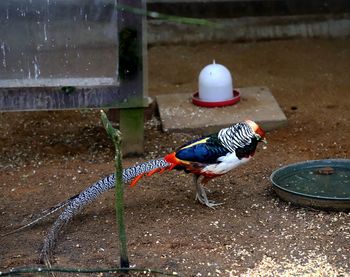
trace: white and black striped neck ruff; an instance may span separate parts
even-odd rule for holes
[[[236,149],[245,147],[247,145],[251,144],[252,140],[255,136],[253,131],[250,126],[246,123],[238,123],[228,128],[225,128],[219,131],[218,136],[219,139],[223,146],[229,150],[231,152],[235,152]]]

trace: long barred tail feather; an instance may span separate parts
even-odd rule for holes
[[[65,207],[69,204],[72,199],[78,196],[79,195],[76,195],[50,208],[43,211],[38,215],[37,215],[35,219],[28,223],[14,230],[7,233],[1,235],[1,237],[3,237],[16,233],[20,231],[28,228],[43,220],[44,219]]]
[[[60,207],[61,208],[66,207],[52,226],[44,240],[44,244],[40,256],[40,261],[47,263],[50,255],[55,244],[59,232],[62,228],[66,224],[87,205],[97,199],[101,194],[115,186],[115,175],[112,174],[93,184],[83,191],[75,196],[69,199],[65,205]],[[124,183],[128,183],[135,179],[138,181],[140,177],[147,173],[153,174],[157,171],[163,171],[171,167],[171,164],[162,158],[160,159],[152,160],[132,166],[123,170],[122,178]],[[36,224],[40,219],[35,222]],[[45,216],[41,218],[47,217]]]

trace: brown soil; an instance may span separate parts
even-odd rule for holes
[[[198,72],[213,59],[227,66],[233,73],[236,87],[260,85],[269,87],[288,118],[288,127],[268,133],[269,146],[266,150],[259,148],[253,161],[230,173],[209,183],[210,198],[225,204],[213,210],[194,202],[194,190],[191,177],[176,171],[143,179],[135,189],[125,189],[125,210],[130,260],[137,268],[153,268],[188,276],[349,276],[350,268],[350,213],[320,211],[296,207],[278,199],[271,187],[269,177],[273,170],[283,165],[308,159],[349,158],[350,142],[350,40],[296,40],[252,43],[205,44],[181,46],[154,46],[149,49],[149,75],[150,95],[175,92],[190,92],[196,90]],[[88,185],[113,171],[113,147],[101,126],[98,111],[47,112],[0,113],[0,166],[0,213],[0,233],[5,233],[27,222],[28,218],[82,190]],[[58,267],[105,268],[118,266],[118,245],[114,209],[114,193],[110,191],[76,217],[62,233],[56,246],[53,265]],[[35,265],[43,237],[55,218],[53,218],[30,229],[0,239],[0,272],[15,267]],[[155,157],[162,156],[192,137],[187,134],[162,134],[157,119],[146,122],[145,140],[145,155],[141,158],[128,158],[124,160],[124,166]]]

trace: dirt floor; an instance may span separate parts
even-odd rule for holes
[[[178,46],[154,46],[149,48],[149,81],[150,95],[178,92],[191,92],[196,90],[199,70],[214,59],[228,67],[233,74],[236,87],[253,86],[268,86],[288,118],[288,126],[268,133],[268,147],[264,150],[260,146],[253,160],[242,167],[209,183],[210,198],[225,204],[213,210],[194,202],[194,189],[191,176],[175,172],[144,178],[135,189],[125,189],[125,203],[128,244],[131,264],[138,268],[152,268],[168,272],[177,272],[183,276],[350,276],[350,213],[320,211],[296,207],[279,199],[272,189],[269,176],[279,166],[310,159],[350,158],[350,40],[295,40],[270,42],[209,44]],[[81,191],[88,185],[113,172],[113,147],[101,125],[98,111],[47,112],[0,113],[0,233],[6,233],[23,224],[33,215]],[[119,264],[117,232],[114,211],[114,193],[110,190],[76,217],[62,233],[55,249],[53,265],[58,267],[103,268],[115,267]],[[0,272],[11,268],[35,265],[44,235],[56,218],[52,218],[30,229],[0,239]],[[167,134],[160,131],[159,121],[155,118],[146,123],[144,157],[124,159],[124,167],[140,161],[162,156],[192,137],[188,134]]]

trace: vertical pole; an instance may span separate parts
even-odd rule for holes
[[[101,109],[101,119],[106,130],[113,142],[115,147],[115,198],[116,218],[118,226],[119,239],[120,259],[120,268],[129,268],[129,262],[127,250],[127,243],[125,227],[124,218],[124,212],[123,189],[124,187],[122,177],[123,168],[122,167],[122,156],[121,145],[122,141],[121,132],[118,130],[113,128],[107,117],[105,113]]]
[[[120,89],[133,96],[132,103],[133,108],[120,109],[120,124],[124,137],[123,145],[122,145],[124,154],[143,154],[144,129],[143,112],[145,104],[144,100],[147,95],[147,49],[145,16],[125,10],[122,8],[118,9],[119,51],[118,55],[119,59],[118,75],[120,83]],[[146,0],[119,0],[118,5],[146,10]]]
[[[143,153],[144,147],[144,108],[130,108],[128,109],[120,109],[120,129],[123,134],[123,140],[122,147],[123,151],[126,156],[131,155],[137,155]]]

